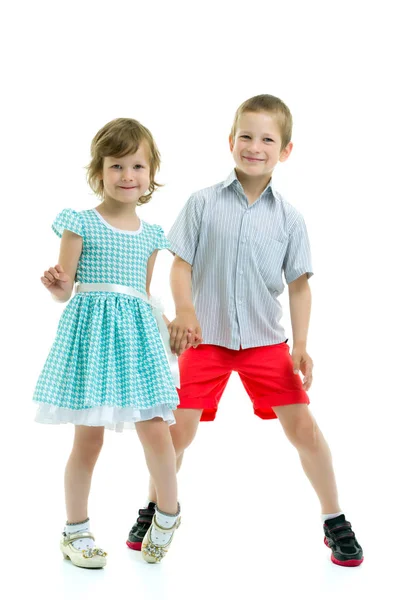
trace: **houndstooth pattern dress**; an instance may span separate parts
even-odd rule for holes
[[[172,425],[175,421],[173,411],[179,403],[177,392],[159,331],[150,305],[138,298],[114,292],[76,293],[62,314],[54,343],[38,380],[33,399],[39,404],[35,421],[43,423],[73,423],[78,425],[101,426],[120,431],[125,427],[134,427],[135,422],[160,417]],[[66,208],[57,217],[52,226],[55,233],[61,238],[64,228],[83,237],[83,250],[77,268],[76,281],[83,283],[109,283],[129,286],[146,295],[147,260],[155,250],[170,248],[161,226],[141,222],[139,230],[132,232],[115,229],[103,219],[95,209],[78,212]]]

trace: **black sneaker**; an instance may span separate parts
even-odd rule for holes
[[[140,551],[141,549],[143,539],[150,526],[152,522],[153,517],[155,513],[156,504],[150,501],[147,508],[139,509],[139,516],[136,522],[133,526],[129,534],[128,539],[126,543],[129,548]]]
[[[331,559],[333,563],[342,566],[353,567],[361,565],[363,561],[363,551],[352,530],[350,522],[346,521],[344,514],[334,518],[326,520],[324,524],[324,529],[325,537],[324,542],[332,551]]]

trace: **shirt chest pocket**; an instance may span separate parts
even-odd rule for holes
[[[286,241],[280,241],[269,237],[265,236],[255,236],[252,242],[252,254],[256,269],[261,276],[265,285],[273,291],[282,291],[283,286],[282,275],[282,270],[288,242]]]

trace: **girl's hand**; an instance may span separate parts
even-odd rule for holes
[[[61,265],[58,264],[54,267],[50,267],[49,270],[44,272],[44,276],[40,278],[42,283],[55,297],[62,299],[71,291],[73,283],[69,275],[65,273]]]
[[[202,334],[200,325],[195,314],[194,310],[187,310],[179,313],[175,319],[169,324],[168,328],[170,335],[170,343],[171,351],[179,356],[184,351],[191,346],[197,347],[198,344],[202,342]]]
[[[293,369],[295,374],[298,374],[300,370],[304,374],[303,383],[303,389],[307,392],[310,388],[312,384],[313,378],[313,361],[304,348],[296,349],[298,348],[294,347],[292,353]]]

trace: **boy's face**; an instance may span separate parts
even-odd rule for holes
[[[238,120],[237,127],[234,139],[229,139],[230,147],[237,169],[248,176],[257,177],[271,176],[273,170],[278,162],[284,162],[289,156],[292,149],[292,142],[285,149],[281,149],[282,141],[280,129],[275,115],[264,111],[262,112],[247,112],[242,114]]]
[[[150,164],[147,146],[142,143],[135,154],[125,156],[120,158],[110,157],[105,157],[103,161],[103,170],[100,177],[103,181],[104,189],[104,198],[110,198],[118,202],[126,204],[136,204],[140,197],[146,193],[150,184]]]

